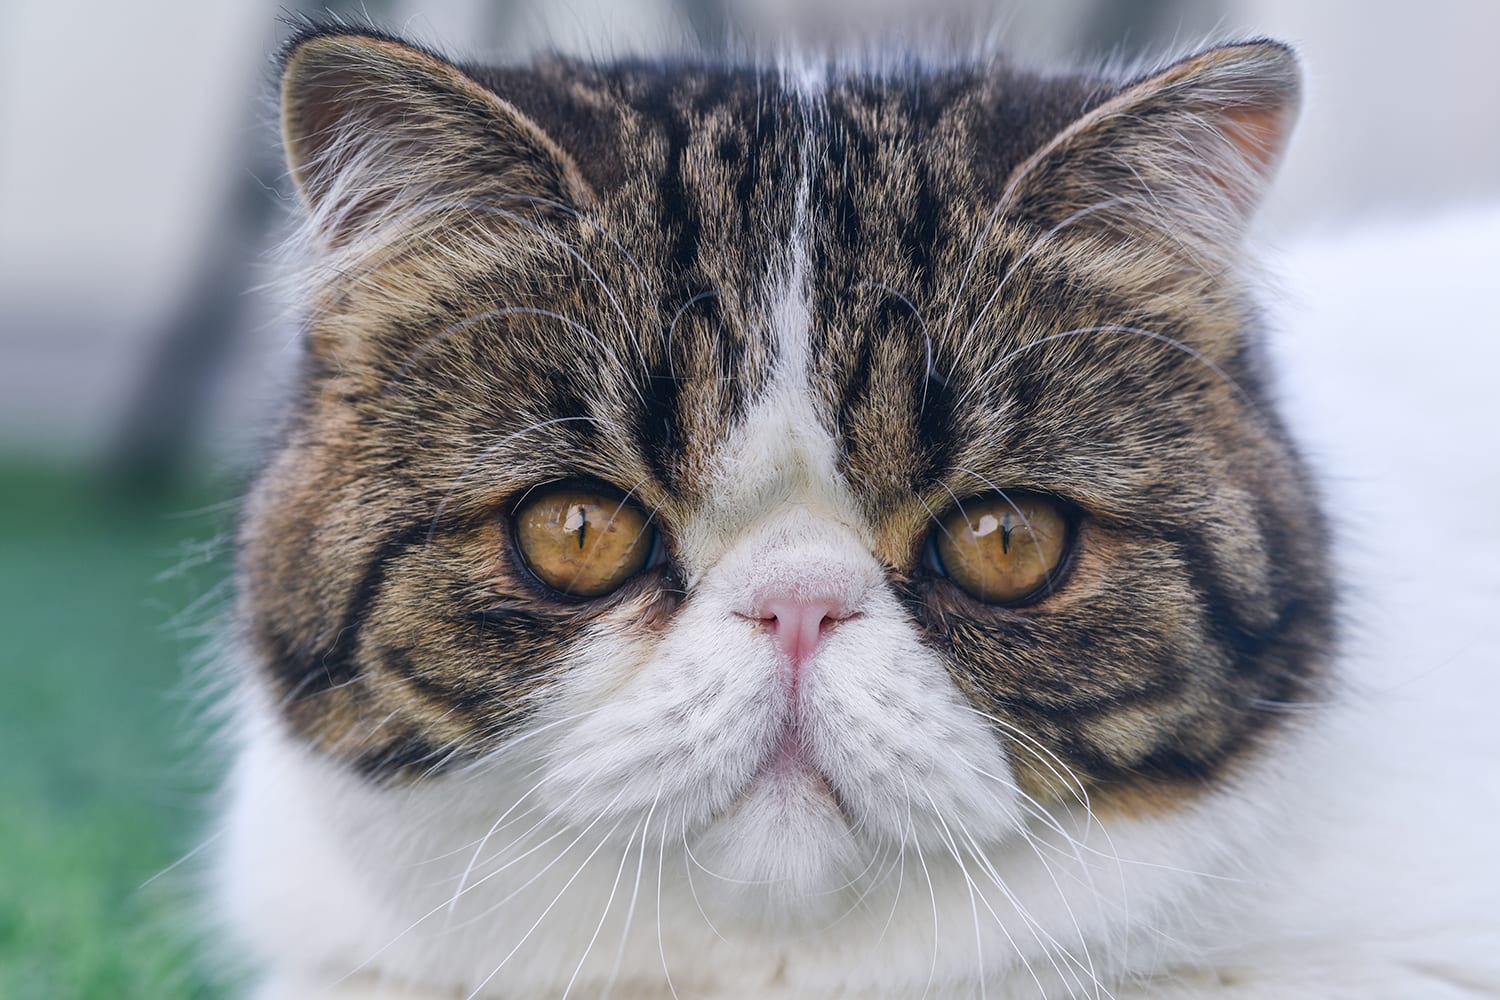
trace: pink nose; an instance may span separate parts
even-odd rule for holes
[[[758,617],[769,625],[774,641],[792,669],[794,682],[804,663],[814,654],[833,625],[854,615],[842,601],[828,598],[774,598],[761,602]]]

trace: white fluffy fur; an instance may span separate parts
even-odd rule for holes
[[[1138,997],[1307,1000],[1500,996],[1500,866],[1493,843],[1500,814],[1500,673],[1493,622],[1500,590],[1495,386],[1500,334],[1483,292],[1500,257],[1500,212],[1445,225],[1381,233],[1292,253],[1282,268],[1292,286],[1276,343],[1294,426],[1308,445],[1345,535],[1344,572],[1354,589],[1343,693],[1333,706],[1295,709],[1300,722],[1251,776],[1172,815],[1129,821],[1060,810],[1045,816],[1015,790],[997,729],[970,709],[907,623],[868,552],[868,530],[835,476],[831,443],[812,428],[806,392],[786,370],[733,444],[714,508],[680,534],[695,597],[659,645],[645,653],[600,622],[525,734],[482,766],[407,790],[376,790],[305,751],[250,697],[221,870],[228,920],[248,952],[275,971],[260,1000],[598,996],[633,997]],[[807,671],[805,737],[818,766],[840,787],[854,834],[818,783],[760,773],[776,742],[786,698],[769,637],[735,615],[758,591],[812,577],[842,580],[863,617],[841,624]],[[773,307],[783,335],[795,337],[802,274],[794,262]]]

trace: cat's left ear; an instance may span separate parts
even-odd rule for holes
[[[573,160],[529,117],[454,64],[416,46],[371,32],[339,28],[310,28],[284,50],[281,89],[282,134],[289,168],[316,228],[330,244],[340,245],[414,213],[481,203],[519,213],[526,203],[580,205],[592,197]]]
[[[1000,196],[1007,215],[1047,228],[1073,226],[1097,233],[1102,230],[1138,246],[1176,246],[1192,255],[1220,256],[1237,246],[1273,175],[1300,104],[1300,74],[1295,54],[1285,45],[1266,40],[1214,48],[1131,82],[1075,120],[1012,172]]]

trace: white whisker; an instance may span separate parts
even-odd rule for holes
[[[915,852],[928,886],[931,900],[932,932],[932,953],[928,979],[922,994],[922,1000],[929,995],[935,978],[938,960],[939,924],[938,908],[935,887],[921,847],[917,843]],[[906,780],[903,774],[902,779],[903,789],[907,792],[908,813],[910,809],[910,795]]]
[[[1264,425],[1270,424],[1252,396],[1216,363],[1195,349],[1181,341],[1156,332],[1121,324],[1100,324],[1092,326],[1072,329],[1038,337],[1004,354],[994,362],[960,394],[955,406],[961,405],[982,387],[991,386],[1001,367],[1022,354],[1047,344],[1082,336],[1105,333],[1122,334],[1154,341],[1182,353],[1206,368],[1230,388],[1252,417]]]
[[[666,843],[665,820],[659,848],[657,888],[655,912],[658,949],[663,972],[669,990],[674,1000],[678,1000],[678,994],[672,980],[670,970],[665,952],[665,943],[662,927],[662,891],[665,868],[664,856]]]
[[[907,297],[883,282],[870,280],[856,285],[856,289],[871,287],[882,291],[899,301],[910,311],[919,323],[924,339],[924,372],[918,414],[925,413],[928,399],[928,382],[935,377],[933,343],[926,319],[914,303]]]
[[[592,422],[622,430],[615,422],[587,416],[567,416],[535,422],[527,427],[506,435],[498,442],[486,448],[463,470],[439,503],[431,519],[426,541],[430,544],[436,534],[438,526],[454,495],[473,473],[519,438],[549,426],[575,422]]]
[[[610,973],[601,996],[601,1000],[608,1000],[618,976],[623,960],[637,904],[644,865],[646,844],[651,819],[659,803],[663,786],[659,785],[642,825],[637,868],[630,901],[620,939]]]
[[[1087,217],[1105,209],[1130,202],[1134,199],[1118,197],[1103,200],[1079,209],[1043,233],[1027,247],[1005,272],[960,339],[955,356],[965,357],[972,336],[989,310],[1012,279],[1019,271],[1022,265],[1047,243],[1062,231]],[[961,298],[962,284],[954,300],[955,306]]]
[[[569,888],[585,870],[589,862],[610,840],[614,832],[623,823],[623,819],[618,821],[604,836],[565,883],[511,950],[501,961],[467,996],[464,1000],[474,1000],[491,980],[497,975],[533,934]]]
[[[988,978],[984,965],[983,938],[980,926],[974,882],[953,839],[946,822],[931,795],[924,792],[924,795],[932,809],[933,815],[938,821],[943,830],[945,843],[959,868],[968,892],[974,929],[974,937],[976,953],[976,972],[981,1000],[986,997],[986,982]],[[1001,929],[1009,940],[1009,933],[1002,924]],[[1012,939],[1012,949],[1018,952]],[[1036,980],[1039,989],[1041,989],[1040,980]]]
[[[395,373],[395,381],[384,390],[387,394],[411,374],[412,370],[435,349],[456,335],[480,323],[511,316],[530,316],[554,320],[588,338],[624,373],[625,367],[617,352],[611,347],[593,330],[574,319],[552,310],[535,307],[509,306],[495,308],[467,317],[434,334],[409,354]],[[644,407],[645,399],[638,385],[631,381],[624,380]]]
[[[621,859],[607,899],[599,920],[569,981],[563,992],[563,1000],[569,996],[607,919],[629,858],[631,846],[637,833],[644,834],[644,822],[633,830],[621,853]]]
[[[686,824],[686,817],[684,813],[682,829],[682,842],[684,850],[683,866],[691,896],[699,913],[710,930],[718,939],[728,944],[727,940],[707,914],[697,892],[692,873],[691,853],[688,847]]]

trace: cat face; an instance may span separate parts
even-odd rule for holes
[[[943,851],[1004,839],[1063,799],[1132,812],[1167,810],[1233,778],[1287,717],[1274,708],[1316,694],[1330,637],[1330,591],[1316,502],[1261,386],[1236,246],[1295,106],[1295,70],[1286,51],[1265,43],[1214,50],[1129,85],[978,69],[898,79],[695,67],[545,65],[527,70],[464,70],[389,38],[311,33],[289,49],[283,95],[288,156],[308,209],[307,358],[286,432],[251,501],[242,544],[242,610],[262,682],[299,738],[375,783],[437,782],[473,768],[525,769],[552,815],[582,829],[677,832],[729,878],[814,888],[842,884],[873,842]]]

